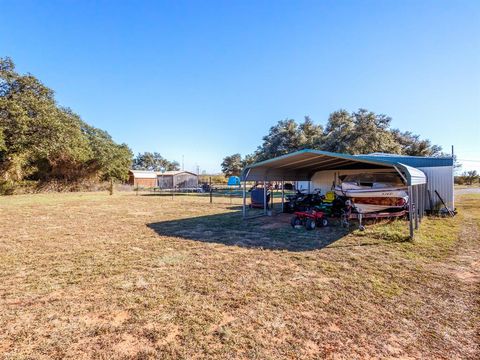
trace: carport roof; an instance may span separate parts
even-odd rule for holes
[[[296,152],[253,164],[245,168],[242,173],[242,180],[251,181],[279,181],[283,180],[292,181],[309,181],[316,172],[326,170],[338,170],[386,169],[394,169],[402,175],[406,181],[407,185],[417,185],[426,183],[426,175],[420,170],[415,168],[394,160],[380,159],[373,159],[356,155],[342,154],[317,150],[305,149]]]

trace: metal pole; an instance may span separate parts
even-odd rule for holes
[[[212,196],[212,181],[210,176],[209,178],[209,189],[210,203],[214,202],[213,201]]]
[[[272,187],[270,196],[271,198],[271,211],[273,215],[274,205],[274,187]]]
[[[418,203],[418,185],[416,185],[415,187],[414,185],[415,203],[414,202],[415,210],[415,228],[416,230],[419,228],[419,224],[418,217],[419,219],[418,212],[419,214]]]
[[[264,179],[263,183],[264,193],[264,215],[268,214],[267,213],[267,195],[266,186],[266,182]]]
[[[243,185],[243,189],[242,193],[243,197],[243,206],[242,211],[244,220],[246,217],[246,180],[244,180]]]
[[[423,205],[422,193],[423,185],[418,185],[418,221],[420,225],[422,218],[422,203]]]
[[[282,199],[281,204],[282,214],[284,211],[284,181],[283,179],[281,183],[282,189]]]
[[[413,240],[414,238],[414,234],[413,217],[412,192],[412,186],[408,186],[408,194],[409,200],[408,198],[409,204],[408,203],[409,213],[409,225],[410,239]]]
[[[425,201],[425,184],[422,184],[420,188],[420,209],[419,220],[421,224],[424,215]]]

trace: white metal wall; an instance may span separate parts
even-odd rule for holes
[[[429,190],[431,196],[434,209],[437,209],[443,207],[439,198],[435,193],[437,190],[449,209],[453,210],[455,206],[454,201],[453,167],[449,166],[445,166],[443,167],[432,167],[418,168],[426,174],[427,178],[427,190]],[[430,209],[430,201],[427,193],[426,200],[426,209]]]

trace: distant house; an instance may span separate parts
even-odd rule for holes
[[[136,187],[148,187],[150,188],[157,187],[161,189],[174,189],[196,188],[198,185],[198,178],[197,174],[187,171],[169,171],[161,172],[141,170],[130,170],[128,183]]]
[[[198,175],[194,173],[186,171],[166,171],[162,174],[161,172],[157,172],[157,186],[161,189],[172,189],[174,188],[179,189],[190,188],[194,188],[198,187]]]
[[[156,187],[158,183],[157,180],[157,175],[155,171],[137,170],[131,170],[130,169],[129,174],[128,184],[132,185],[136,187]]]

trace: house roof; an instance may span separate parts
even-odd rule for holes
[[[318,171],[326,170],[367,169],[395,169],[404,177],[408,185],[414,185],[426,183],[426,176],[422,171],[399,161],[387,159],[373,155],[356,155],[342,154],[310,149],[305,149],[299,151],[250,165],[243,170],[242,175],[242,180],[252,181],[271,180],[309,181],[314,174]]]
[[[134,176],[136,178],[149,178],[156,179],[157,177],[156,172],[152,171],[144,170],[130,170],[130,171]]]

